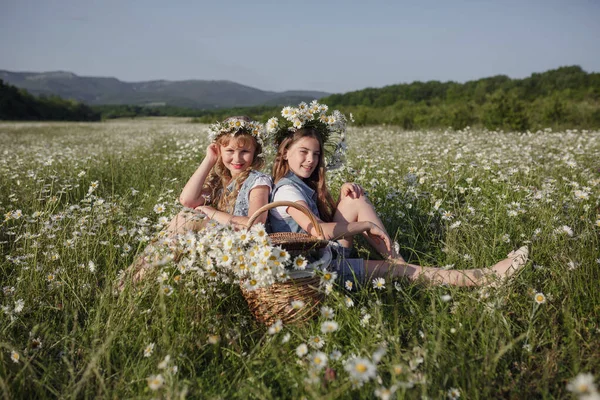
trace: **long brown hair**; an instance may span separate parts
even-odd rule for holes
[[[278,147],[277,153],[273,164],[272,173],[275,184],[290,172],[288,161],[283,158],[291,146],[304,137],[310,137],[314,138],[319,142],[320,148],[319,162],[317,166],[310,177],[302,180],[317,193],[317,205],[321,219],[325,222],[332,222],[335,209],[335,204],[326,184],[323,143],[317,131],[311,128],[303,128],[295,131],[294,133],[282,140]]]
[[[243,147],[252,144],[254,147],[254,158],[251,166],[239,174],[235,179],[235,184],[231,192],[226,193],[225,188],[231,183],[232,177],[231,173],[225,166],[220,155],[219,156],[217,162],[211,171],[203,188],[210,190],[211,196],[210,204],[219,210],[231,213],[234,209],[237,196],[242,185],[248,177],[252,170],[261,170],[265,163],[264,157],[257,155],[262,154],[262,147],[255,137],[248,133],[243,131],[239,131],[233,135],[229,134],[224,134],[218,137],[215,143],[219,146],[219,151],[221,146],[226,147],[233,139],[237,140],[238,147]],[[223,120],[226,122],[232,119],[241,119],[250,123],[250,118],[246,116],[234,116]]]

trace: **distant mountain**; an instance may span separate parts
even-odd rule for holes
[[[222,80],[215,81],[203,80],[170,81],[164,80],[133,82],[124,82],[115,78],[79,76],[73,73],[64,71],[56,71],[39,73],[0,71],[0,79],[9,84],[22,88],[35,95],[56,95],[66,99],[73,99],[90,105],[113,104],[147,105],[154,106],[166,105],[202,109],[226,108],[265,105],[287,105],[326,97],[328,93],[316,91],[291,91],[279,92],[265,91],[233,82]]]

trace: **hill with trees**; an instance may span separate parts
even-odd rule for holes
[[[439,127],[452,127],[456,129],[477,125],[493,129],[508,129],[521,131],[549,127],[600,128],[600,73],[586,73],[580,66],[567,66],[541,73],[535,73],[525,79],[512,79],[504,75],[490,77],[464,83],[431,81],[392,85],[377,89],[373,88],[325,97],[320,101],[346,112],[352,112],[358,125],[385,123],[402,126],[407,129]]]
[[[65,100],[57,96],[46,96],[34,97],[25,90],[6,84],[0,78],[0,120],[43,120],[66,121],[99,121],[101,118],[101,113],[93,110],[84,104],[71,100]]]

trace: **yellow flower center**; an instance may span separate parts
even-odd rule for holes
[[[366,365],[362,364],[357,364],[355,367],[356,371],[360,373],[364,373],[368,370],[367,369]]]

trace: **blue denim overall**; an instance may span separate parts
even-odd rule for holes
[[[343,287],[348,280],[352,282],[353,287],[364,283],[366,276],[363,259],[351,259],[350,256],[351,249],[342,246],[337,242],[330,241],[325,251],[333,251],[333,259],[328,269],[334,271],[338,274],[337,279],[337,283]],[[275,194],[280,187],[287,185],[292,185],[299,190],[312,213],[318,218],[320,217],[317,205],[317,193],[311,188],[299,177],[290,171],[288,174],[277,182],[271,194],[271,201],[273,201]],[[270,210],[268,220],[270,232],[285,232],[308,233],[301,228],[291,216],[281,219],[276,218]]]
[[[247,217],[249,210],[249,195],[250,191],[256,180],[260,177],[266,177],[270,180],[272,179],[265,174],[254,170],[251,170],[249,175],[240,188],[239,192],[237,196],[234,208],[232,215],[237,216],[242,216]],[[235,187],[236,181],[234,180],[228,185],[226,189],[228,193],[232,191]]]
[[[287,185],[292,185],[302,194],[311,212],[318,218],[320,218],[319,211],[317,205],[317,196],[315,191],[306,184],[303,180],[290,171],[288,174],[277,182],[271,194],[271,203],[273,200],[275,194],[280,187]],[[270,210],[268,219],[270,227],[270,231],[275,232],[283,232],[306,233],[296,222],[290,215],[282,220],[277,218],[273,214],[274,210]]]

